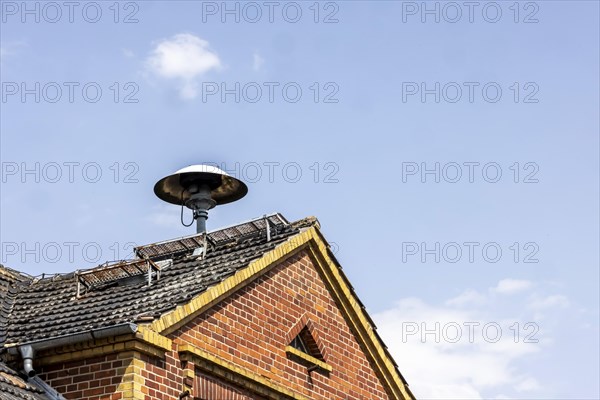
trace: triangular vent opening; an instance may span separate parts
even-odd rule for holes
[[[320,360],[325,360],[320,350],[318,345],[307,326],[305,326],[295,338],[291,341],[290,346],[311,356]]]

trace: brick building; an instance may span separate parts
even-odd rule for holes
[[[136,248],[136,259],[63,275],[33,278],[0,265],[0,399],[195,399],[214,400],[291,399],[340,400],[413,399],[411,392],[319,230],[318,221],[312,217],[289,224],[279,213],[213,232]]]

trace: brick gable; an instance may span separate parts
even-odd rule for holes
[[[373,400],[389,398],[346,322],[307,253],[303,250],[280,264],[264,275],[174,332],[170,336],[174,343],[193,345],[231,363],[235,364],[283,385],[294,391],[314,400],[355,399]],[[289,357],[286,353],[290,332],[301,319],[308,319],[313,324],[326,355],[325,361],[332,366],[331,374],[315,371],[308,373],[307,367]]]

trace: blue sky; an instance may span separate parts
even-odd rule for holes
[[[486,2],[426,2],[377,1],[238,3],[188,1],[76,2],[72,9],[59,3],[1,1],[1,223],[2,263],[33,275],[82,269],[129,256],[132,243],[143,244],[194,233],[179,224],[179,208],[160,202],[151,191],[157,180],[186,165],[211,161],[249,184],[248,197],[210,212],[210,230],[279,210],[291,221],[310,215],[318,216],[324,233],[412,387],[420,398],[598,398],[599,350],[599,213],[599,40],[598,3],[594,1]],[[492,331],[499,326],[503,335],[496,342]],[[450,333],[460,326],[460,341]]]

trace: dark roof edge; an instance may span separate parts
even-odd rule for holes
[[[138,328],[136,324],[130,323],[119,324],[100,328],[47,338],[21,343],[16,343],[8,345],[5,347],[10,354],[15,355],[19,353],[19,347],[30,346],[36,350],[40,350],[62,346],[63,345],[77,343],[85,341],[115,336],[120,335],[136,333]]]

